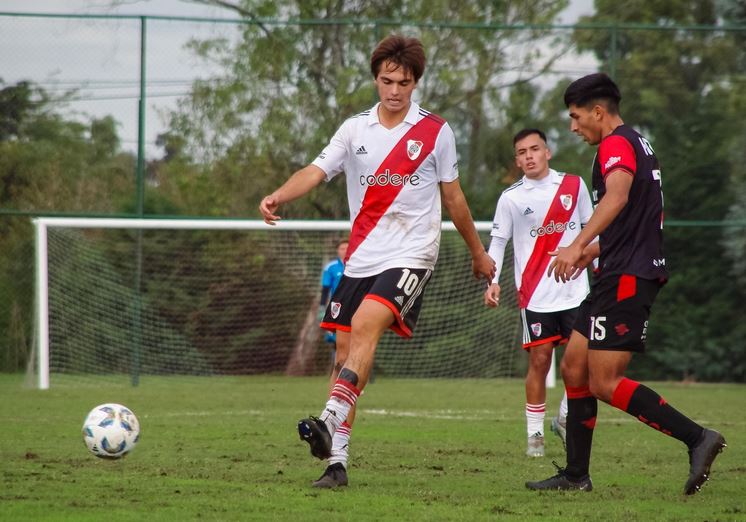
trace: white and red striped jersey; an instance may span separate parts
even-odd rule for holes
[[[589,292],[588,277],[583,275],[566,283],[556,282],[554,278],[545,276],[551,258],[547,252],[570,244],[577,236],[592,214],[592,206],[587,187],[579,177],[549,169],[549,175],[540,180],[532,180],[524,177],[503,192],[498,201],[491,234],[496,237],[513,240],[515,282],[519,292],[519,306],[538,312],[548,312],[564,310],[578,306]]]
[[[312,163],[325,171],[327,182],[341,172],[345,173],[352,228],[345,267],[345,275],[352,277],[369,277],[395,267],[404,267],[433,269],[438,257],[441,223],[441,203],[439,183],[455,181],[459,175],[454,133],[444,120],[420,108],[416,103],[412,102],[406,117],[397,127],[388,130],[378,120],[378,105],[345,121],[322,152]]]

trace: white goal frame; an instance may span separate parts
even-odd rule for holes
[[[38,374],[37,385],[39,389],[45,390],[50,388],[49,345],[48,242],[48,229],[58,227],[70,228],[147,229],[229,230],[298,230],[350,231],[350,221],[310,220],[296,220],[278,221],[274,228],[260,220],[214,219],[106,218],[44,217],[34,218],[36,251],[36,297],[37,370]],[[474,223],[479,232],[491,231],[492,222],[479,221]],[[446,231],[457,231],[455,224],[445,220],[440,229]]]

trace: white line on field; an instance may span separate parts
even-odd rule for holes
[[[384,409],[361,409],[358,413],[376,416],[421,419],[451,420],[460,421],[487,421],[512,422],[525,420],[525,416],[521,415],[511,416],[498,415],[495,410],[421,410],[417,411]],[[273,415],[278,415],[279,411],[248,409],[246,410],[220,410],[198,411],[173,411],[151,415],[145,414],[141,418],[158,417],[199,417],[222,416],[252,416],[257,417]],[[636,423],[640,421],[630,416],[606,416],[600,415],[598,421],[610,423]],[[708,420],[694,419],[698,423],[704,425],[712,424]],[[734,422],[730,421],[729,425],[737,426],[746,425],[746,422]]]

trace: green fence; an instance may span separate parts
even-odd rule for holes
[[[157,17],[0,14],[0,306],[0,369],[11,372],[25,367],[33,341],[33,240],[29,218],[36,215],[256,217],[259,198],[315,157],[343,119],[369,107],[376,98],[367,65],[370,51],[379,39],[393,31],[419,36],[427,49],[428,68],[417,89],[417,102],[448,119],[457,137],[462,182],[476,220],[490,220],[500,191],[520,176],[513,164],[511,138],[520,127],[539,126],[548,133],[555,168],[587,175],[594,151],[570,133],[561,94],[570,80],[598,70],[608,71],[622,87],[622,117],[649,137],[662,163],[667,221],[667,253],[673,277],[656,305],[651,326],[650,354],[635,365],[640,374],[662,378],[746,380],[746,317],[741,304],[746,296],[746,186],[746,25],[736,12],[707,12],[710,3],[690,2],[675,15],[651,7],[646,24],[600,13],[574,27],[550,24],[557,9],[491,14],[491,23],[476,21],[465,1],[457,13],[415,2],[378,13],[390,19],[361,18],[343,10],[326,19],[249,18],[239,21]],[[335,182],[285,209],[285,218],[345,219],[344,184]]]

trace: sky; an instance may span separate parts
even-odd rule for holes
[[[228,10],[183,0],[127,0],[116,2],[109,0],[0,0],[0,13],[15,13],[97,15],[105,14],[128,15],[134,18],[115,20],[0,16],[0,78],[8,85],[27,78],[50,92],[60,94],[75,88],[77,100],[65,106],[63,113],[82,119],[112,115],[119,124],[118,130],[124,150],[136,151],[138,135],[138,104],[140,61],[139,47],[140,27],[139,15],[234,19],[235,15]],[[225,35],[230,25],[163,21],[150,19],[147,23],[146,59],[147,103],[145,126],[146,156],[150,159],[160,157],[162,152],[155,144],[156,136],[165,129],[165,114],[176,106],[181,96],[185,95],[196,78],[210,78],[219,72],[199,61],[184,46],[190,38],[205,39]],[[593,0],[572,0],[557,22],[571,25],[579,16],[593,13]]]

